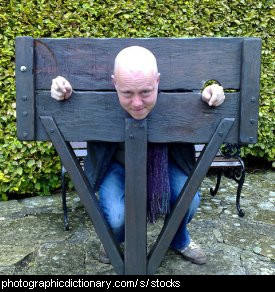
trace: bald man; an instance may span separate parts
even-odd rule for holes
[[[125,158],[124,143],[87,142],[87,154],[84,164],[85,173],[94,190],[99,192],[99,202],[106,219],[119,243],[124,243],[124,216]],[[194,145],[182,143],[148,145],[147,182],[148,198],[147,202],[148,218],[149,222],[155,222],[159,215],[169,213],[170,207],[174,205],[195,163],[195,156]],[[114,73],[111,77],[119,98],[120,105],[132,118],[140,120],[146,118],[157,102],[158,88],[160,77],[155,56],[145,48],[137,46],[124,48],[116,57],[114,65]],[[197,192],[170,246],[184,258],[196,264],[205,264],[206,256],[200,246],[192,241],[186,225],[191,221],[200,203],[200,193]],[[70,84],[65,78],[59,76],[52,80],[51,93],[52,97],[58,100],[68,99],[72,93],[72,88]],[[211,106],[219,106],[225,99],[223,88],[218,85],[214,84],[205,88],[202,93],[202,99]],[[109,259],[102,245],[100,246],[100,262],[109,263]]]

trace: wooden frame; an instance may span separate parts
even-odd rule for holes
[[[116,272],[120,274],[154,274],[158,267],[209,167],[218,150],[223,142],[248,144],[257,142],[258,101],[259,89],[261,40],[257,38],[204,38],[182,39],[165,38],[153,39],[33,39],[29,37],[17,37],[16,42],[17,128],[17,135],[20,140],[31,140],[52,141],[77,190],[78,195],[93,223],[96,231],[108,254]],[[163,143],[173,142],[206,143],[207,145],[197,162],[155,244],[147,257],[146,248],[146,161],[148,141]],[[126,175],[125,198],[126,211],[125,220],[125,250],[124,257],[100,209],[94,191],[86,178],[68,141],[86,141],[95,140],[110,142],[125,142],[125,163]],[[149,116],[142,122],[127,117],[118,102],[110,77],[115,56],[122,48],[131,45],[139,45],[147,47],[156,55],[162,76],[157,105]],[[226,93],[226,102],[218,108],[210,107],[202,101],[199,91],[207,80],[217,79],[225,89],[234,89],[233,93]],[[57,102],[50,97],[51,78],[61,75],[70,80],[75,91],[70,99],[64,102]]]

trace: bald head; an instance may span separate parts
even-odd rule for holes
[[[137,46],[133,46],[125,48],[119,52],[115,59],[114,68],[114,75],[116,76],[121,74],[133,74],[142,73],[146,75],[149,74],[158,74],[158,71],[156,59],[152,52],[147,49],[143,47]]]
[[[148,115],[155,105],[157,100],[159,78],[160,80],[155,56],[147,49],[139,46],[131,46],[120,51],[116,57],[114,67],[114,75],[112,75],[112,79],[118,94],[120,104],[134,119],[143,119]]]

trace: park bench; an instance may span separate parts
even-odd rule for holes
[[[227,143],[243,145],[257,143],[258,107],[261,42],[260,38],[162,38],[140,39],[89,39],[82,38],[62,39],[18,37],[16,41],[17,135],[19,140],[51,141],[73,182],[80,199],[93,223],[95,230],[107,253],[117,274],[154,274],[159,266],[195,194],[222,144]],[[156,241],[147,255],[146,214],[146,162],[148,142],[161,143],[181,143],[206,144],[185,184],[175,206],[169,215]],[[95,192],[87,179],[69,142],[83,142],[85,141],[125,142],[125,239],[124,254],[115,239],[100,209]],[[145,46],[155,54],[162,77],[159,89],[158,101],[150,117],[140,121],[128,117],[120,106],[110,78],[116,54],[123,48],[132,45]],[[200,91],[208,80],[216,80],[227,90],[225,102],[220,107],[210,107],[202,101]],[[70,99],[65,102],[58,102],[50,97],[51,80],[60,74],[69,80],[75,90]]]
[[[210,166],[210,168],[217,170],[217,182],[215,188],[210,188],[210,193],[213,197],[217,194],[220,185],[222,174],[229,178],[234,180],[238,183],[236,198],[236,206],[239,216],[242,217],[244,216],[244,211],[240,207],[240,199],[242,187],[245,179],[245,168],[244,163],[238,154],[234,151],[227,156],[224,155],[220,149],[216,155]],[[66,196],[67,198],[67,191],[66,168],[62,165],[61,175],[62,195],[63,215],[64,229],[69,231],[69,223]],[[87,154],[87,142],[72,142],[70,143],[79,162],[82,167],[84,166],[83,163],[84,158]],[[198,159],[205,146],[204,144],[195,144],[195,150],[196,160]],[[229,145],[230,148],[234,146]]]

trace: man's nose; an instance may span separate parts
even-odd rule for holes
[[[142,105],[143,103],[141,98],[137,95],[133,97],[132,105],[135,107],[138,107]]]

